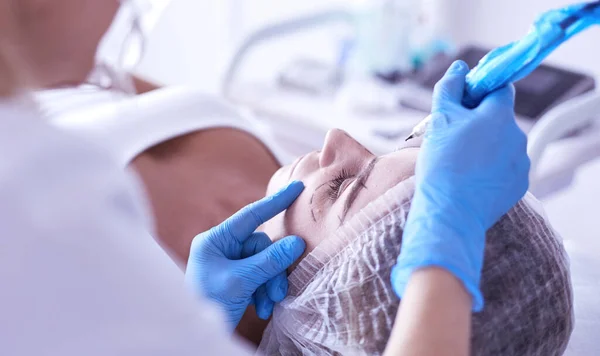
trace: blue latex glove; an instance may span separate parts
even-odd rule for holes
[[[195,237],[192,244],[186,272],[186,283],[196,292],[204,295],[219,304],[225,312],[228,324],[233,328],[237,326],[249,304],[254,301],[258,315],[266,320],[272,312],[274,302],[280,302],[287,294],[288,284],[286,270],[303,254],[305,247],[304,241],[298,237],[290,236],[273,243],[266,234],[254,232],[258,227],[289,207],[304,189],[302,182],[293,182],[278,193],[247,206],[221,224]]]
[[[433,100],[432,119],[422,145],[416,168],[416,190],[404,231],[402,250],[392,274],[392,284],[398,296],[402,297],[409,278],[414,270],[425,267],[434,266],[445,268],[458,278],[473,297],[473,311],[480,311],[483,306],[483,298],[479,288],[484,252],[486,231],[506,213],[523,197],[527,190],[530,163],[526,153],[527,143],[526,137],[516,124],[514,113],[514,90],[512,86],[505,87],[488,95],[476,109],[467,109],[461,104],[468,66],[460,61],[454,63],[436,86]]]

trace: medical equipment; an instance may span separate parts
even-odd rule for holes
[[[544,115],[530,131],[529,136],[528,154],[531,161],[530,181],[535,183],[534,189],[537,196],[542,197],[554,192],[559,185],[563,187],[568,186],[571,182],[577,167],[596,158],[600,148],[598,141],[598,124],[597,119],[600,112],[600,92],[593,91],[572,99],[554,108]],[[588,129],[573,137],[566,137],[582,127],[588,127]],[[559,179],[550,179],[549,173],[559,177]],[[553,157],[544,161],[543,157]],[[554,141],[558,146],[552,147]],[[571,154],[565,154],[566,150]]]
[[[337,39],[339,46],[339,53],[336,65],[342,69],[348,69],[384,77],[397,77],[401,71],[403,75],[414,69],[415,63],[419,63],[440,51],[444,51],[449,47],[439,35],[442,31],[438,11],[444,1],[436,0],[351,0],[347,6],[302,16],[267,26],[247,36],[234,53],[225,72],[221,90],[225,97],[230,97],[235,78],[243,60],[251,49],[271,40],[302,31],[330,25],[344,25],[347,33],[349,29],[352,35]]]
[[[318,61],[306,59],[301,59],[291,63],[288,67],[283,70],[279,78],[279,83],[282,87],[287,88],[294,89],[315,95],[326,95],[334,92],[340,84],[342,80],[342,73],[339,67],[334,67]]]
[[[304,189],[303,183],[295,180],[275,194],[247,206],[216,227],[195,237],[192,243],[186,271],[186,283],[199,295],[204,295],[218,304],[224,312],[231,330],[236,328],[249,305],[253,300],[260,317],[267,319],[271,314],[274,302],[281,302],[286,295],[288,286],[286,270],[303,254],[306,245],[303,240],[295,236],[286,237],[274,243],[263,233],[254,233],[259,226],[285,210],[292,204]]]
[[[367,72],[388,75],[392,73],[406,73],[412,69],[411,50],[411,35],[418,22],[418,11],[419,0],[374,0],[372,1],[357,1],[351,12],[355,14],[356,32],[356,38],[353,44],[357,51],[357,60]]]
[[[577,179],[567,191],[555,195],[544,200],[544,207],[553,226],[564,238],[564,244],[570,260],[570,270],[573,287],[575,316],[575,327],[564,356],[596,355],[600,349],[600,303],[598,303],[598,295],[600,291],[600,250],[600,240],[598,236],[599,226],[596,206],[600,192],[597,178],[600,172],[600,160],[595,160],[581,168],[577,173]],[[598,141],[598,133],[589,139]]]
[[[542,64],[528,76],[515,83],[516,94],[515,111],[519,125],[528,135],[528,154],[531,160],[530,189],[538,198],[543,198],[571,184],[575,173],[579,167],[596,158],[600,149],[595,139],[599,133],[596,122],[600,115],[600,92],[594,91],[596,81],[590,76],[550,65]],[[470,67],[474,67],[477,63],[488,51],[484,48],[469,46],[460,51],[454,58],[441,58],[428,64],[414,79],[418,86],[413,88],[402,100],[403,104],[424,112],[431,112],[431,93],[434,86],[455,58],[466,62]]]
[[[485,95],[509,83],[515,82],[525,77],[538,67],[545,58],[563,43],[582,31],[594,24],[600,23],[600,0],[588,3],[574,5],[561,9],[546,12],[537,19],[529,33],[522,39],[505,46],[495,49],[482,59],[477,67],[473,68],[467,77],[465,95],[462,103],[469,108],[476,107]],[[432,117],[428,116],[425,120],[417,125],[407,139],[425,134],[427,123]]]
[[[231,58],[225,73],[221,88],[221,91],[224,97],[229,98],[232,96],[231,90],[241,65],[251,49],[270,40],[286,35],[292,34],[305,29],[313,28],[316,26],[322,26],[333,23],[341,23],[348,24],[352,22],[352,16],[350,12],[344,9],[333,9],[331,10],[309,15],[269,26],[259,30],[249,35],[239,46]]]
[[[414,190],[414,179],[410,178],[395,186],[361,210],[334,233],[326,238],[302,260],[289,277],[290,289],[289,296],[275,308],[272,320],[264,334],[259,350],[262,354],[345,355],[377,355],[383,352],[396,316],[399,301],[392,289],[390,278],[394,258],[401,250],[403,233]],[[555,235],[541,213],[536,210],[540,204],[529,195],[488,231],[481,287],[486,299],[486,309],[473,315],[472,355],[559,355],[566,348],[573,325],[572,300],[567,257],[559,237]]]
[[[595,79],[588,75],[546,64],[542,64],[524,78],[514,83],[516,91],[515,114],[521,119],[533,123],[539,119],[551,109],[561,103],[593,90],[595,86]],[[427,112],[431,112],[431,101],[427,93],[433,91],[435,85],[443,76],[447,69],[454,60],[463,60],[470,68],[474,68],[481,59],[488,53],[489,49],[476,46],[466,46],[454,57],[444,56],[431,61],[420,71],[414,76],[413,80],[424,89],[423,98],[419,98],[419,89],[416,95],[402,99],[402,104]]]

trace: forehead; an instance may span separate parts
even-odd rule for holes
[[[380,157],[377,165],[373,171],[368,182],[371,181],[371,178],[375,178],[373,182],[377,181],[382,182],[393,182],[393,185],[386,187],[389,189],[394,185],[414,175],[416,162],[419,151],[419,147],[406,147]]]

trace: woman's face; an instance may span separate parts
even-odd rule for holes
[[[299,158],[293,164],[281,168],[272,178],[268,187],[268,194],[272,194],[292,180],[301,180],[305,185],[305,190],[291,207],[285,212],[265,224],[264,231],[274,240],[290,235],[297,235],[305,239],[308,253],[324,239],[369,203],[400,182],[413,175],[418,152],[418,147],[407,147],[386,155],[377,157],[343,131],[339,130],[330,130],[327,135],[322,150],[313,152]]]

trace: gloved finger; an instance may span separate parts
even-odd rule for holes
[[[524,159],[519,162],[519,166],[518,170],[522,173],[518,176],[521,176],[517,180],[515,189],[518,196],[521,198],[526,194],[529,189],[530,180],[529,179],[530,163],[530,159]]]
[[[530,160],[526,152],[526,141],[525,134],[519,129],[515,127],[514,131],[519,131],[506,136],[506,145],[513,147],[509,157],[503,159],[506,163],[506,171],[511,173],[506,177],[510,187],[503,196],[497,198],[498,204],[498,214],[494,217],[494,222],[499,219],[514,206],[515,202],[523,198],[529,188],[529,182]],[[508,195],[511,199],[506,199]]]
[[[512,132],[511,139],[515,152],[522,155],[526,157],[527,155],[528,138],[526,134],[520,129],[514,120],[511,124],[512,124]]]
[[[289,236],[275,242],[263,251],[251,257],[244,260],[250,272],[254,277],[253,281],[257,287],[276,277],[278,275],[286,271],[303,253],[306,247],[305,242],[300,238],[296,236]]]
[[[523,158],[527,158],[528,140],[527,136],[517,124],[516,120],[512,119],[503,122],[501,127],[497,134],[504,147],[503,151],[511,157],[513,162]],[[509,163],[508,159],[505,163]]]
[[[270,317],[273,311],[274,306],[274,302],[268,297],[265,284],[256,289],[255,296],[255,309],[257,314],[261,319],[266,320]]]
[[[249,239],[244,242],[241,255],[242,259],[250,257],[264,250],[274,242],[263,232],[255,232]],[[287,272],[283,272],[268,281],[265,286],[268,297],[274,302],[281,302],[287,294],[288,287]]]
[[[522,151],[518,151],[514,159],[514,165],[513,169],[514,173],[514,181],[515,179],[514,187],[516,194],[520,197],[524,196],[529,188],[529,178],[531,162],[529,158],[526,153]]]
[[[510,84],[487,95],[482,101],[478,107],[478,110],[482,110],[491,113],[495,113],[499,110],[503,109],[508,110],[514,110],[515,100],[515,90],[514,85]],[[499,115],[487,115],[487,117],[493,118],[497,118],[504,117],[503,115]]]
[[[242,248],[241,257],[242,259],[247,258],[253,256],[258,253],[261,252],[272,244],[272,241],[265,232],[255,232],[243,243]]]
[[[224,222],[221,226],[226,227],[228,232],[241,244],[261,225],[265,222],[271,219],[289,207],[298,197],[304,188],[304,184],[298,181],[294,181],[280,191],[273,195],[262,199],[245,207]]]
[[[450,121],[447,115],[440,112],[435,112],[431,114],[431,119],[426,131],[425,137],[423,141],[424,146],[432,140],[436,138],[436,134],[442,132],[447,132],[445,131],[450,125]]]
[[[439,110],[448,102],[461,105],[462,100],[465,88],[465,77],[469,70],[468,65],[464,62],[459,60],[454,62],[449,68],[442,79],[435,85],[432,104],[432,112],[435,112]]]
[[[266,282],[266,288],[267,294],[272,301],[276,303],[280,302],[287,296],[288,288],[287,272],[283,272]]]

